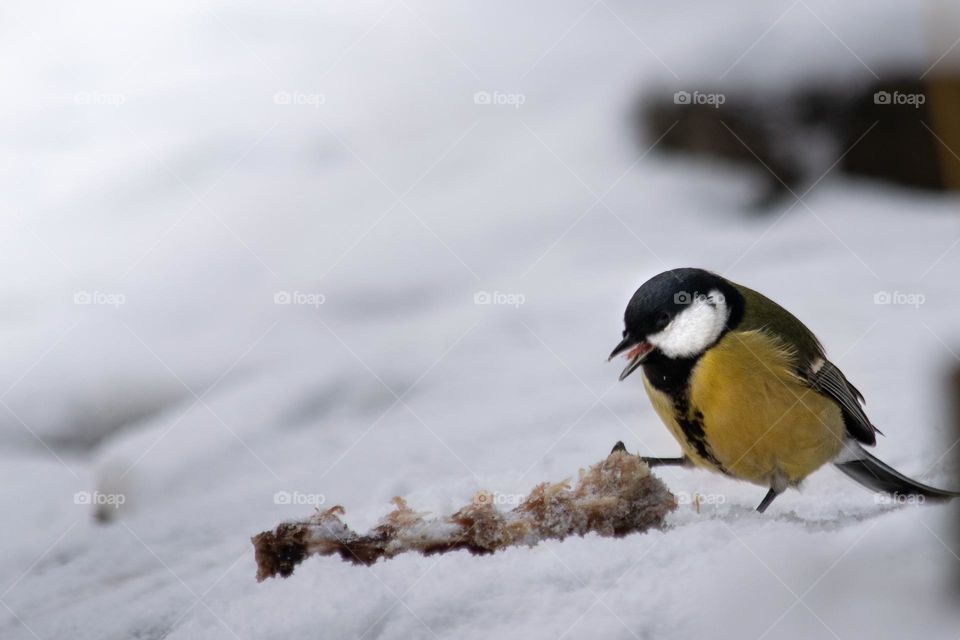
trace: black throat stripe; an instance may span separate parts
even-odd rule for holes
[[[715,456],[707,443],[704,428],[704,416],[699,409],[691,411],[688,391],[690,377],[699,357],[686,359],[670,359],[656,352],[644,364],[644,373],[652,386],[670,397],[674,406],[674,417],[688,443],[692,446],[699,456],[714,466],[723,473],[729,475],[727,471]]]

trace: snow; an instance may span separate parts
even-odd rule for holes
[[[511,496],[574,475],[623,439],[630,451],[669,456],[678,450],[633,379],[616,383],[621,364],[604,362],[620,335],[622,308],[647,277],[676,265],[709,267],[772,296],[808,323],[867,400],[869,416],[885,433],[876,454],[902,470],[937,485],[957,476],[942,383],[960,345],[955,317],[960,235],[956,198],[901,190],[830,173],[800,205],[750,217],[751,177],[731,167],[642,154],[625,127],[632,101],[650,87],[713,85],[729,67],[728,82],[767,87],[775,77],[869,82],[895,59],[920,73],[950,46],[927,50],[924,7],[892,2],[638,6],[627,2],[439,5],[402,2],[276,3],[267,11],[230,3],[14,3],[4,29],[3,175],[0,410],[0,500],[6,524],[0,533],[0,635],[4,638],[572,637],[681,638],[702,631],[749,637],[957,637],[955,508],[882,504],[828,468],[757,516],[758,488],[699,472],[664,468],[659,474],[679,497],[703,496],[699,513],[688,503],[670,517],[670,529],[616,540],[590,536],[482,557],[405,555],[366,569],[328,558],[310,558],[288,579],[257,583],[250,536],[323,505],[343,504],[352,530],[370,529],[399,494],[416,510],[447,514],[481,489]],[[82,498],[120,493],[126,499],[103,525]],[[873,303],[877,292],[924,295],[923,305]],[[523,105],[473,103],[478,91],[523,97]],[[299,504],[274,502],[277,491],[304,497]],[[479,291],[510,304],[474,304]],[[298,304],[274,304],[284,291]]]

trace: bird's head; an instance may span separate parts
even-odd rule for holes
[[[624,317],[624,329],[621,341],[610,354],[610,359],[626,352],[628,363],[620,375],[620,380],[625,379],[656,351],[671,359],[695,358],[700,356],[720,338],[733,319],[742,313],[742,297],[733,285],[722,277],[702,269],[682,268],[664,272],[648,280],[634,293],[627,306]]]

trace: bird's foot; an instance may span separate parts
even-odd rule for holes
[[[654,457],[640,456],[643,461],[652,467],[659,466],[689,466],[690,462],[688,458],[684,456],[680,457]],[[622,441],[618,441],[611,450],[611,454],[618,451],[627,452],[625,445]]]
[[[763,514],[766,510],[778,495],[783,492],[783,490],[777,491],[775,488],[771,487],[766,495],[756,509],[756,511]]]
[[[653,457],[641,456],[641,459],[651,467],[662,466],[681,466],[685,467],[691,465],[690,461],[686,456],[678,457]]]

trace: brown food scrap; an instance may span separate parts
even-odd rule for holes
[[[340,519],[345,510],[339,506],[317,513],[305,521],[280,523],[274,531],[266,531],[252,537],[258,569],[257,581],[276,576],[289,577],[298,563],[312,555],[337,556],[354,564],[365,565],[409,551],[417,551],[424,554],[444,553],[463,549],[479,556],[512,546],[532,546],[545,539],[562,539],[571,535],[582,536],[592,532],[605,536],[621,536],[663,526],[664,517],[678,506],[675,497],[638,456],[615,450],[606,459],[580,472],[577,484],[572,489],[568,481],[538,484],[516,508],[505,512],[498,510],[489,491],[477,492],[472,502],[450,516],[426,519],[426,514],[412,510],[402,498],[393,498],[394,510],[387,514],[375,528],[365,535],[356,534]]]

